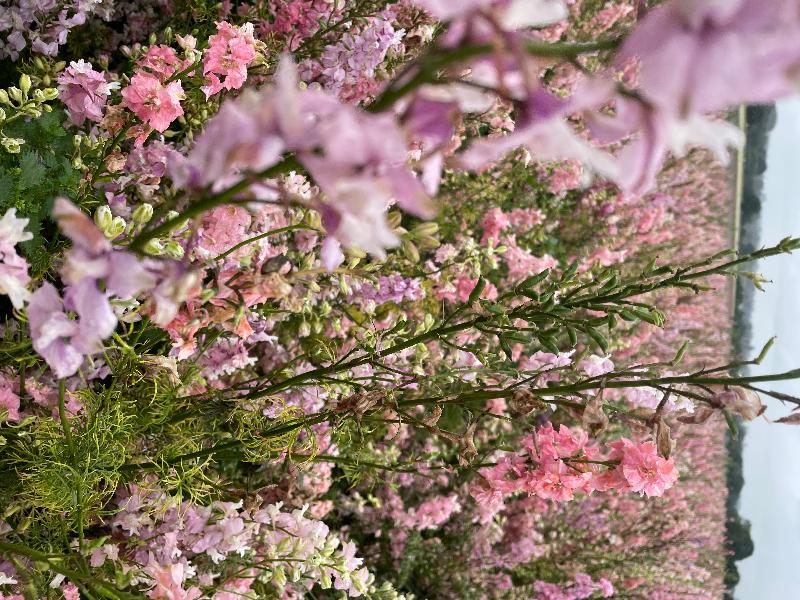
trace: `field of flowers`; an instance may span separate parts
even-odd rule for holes
[[[0,600],[85,599],[519,599],[720,599],[725,593],[726,434],[762,413],[760,382],[800,374],[742,378],[731,345],[732,288],[736,276],[762,283],[747,263],[800,248],[793,238],[741,258],[733,251],[734,174],[726,162],[744,135],[728,121],[728,110],[793,94],[800,71],[800,5],[794,0],[707,0],[114,0],[5,0],[0,15]]]

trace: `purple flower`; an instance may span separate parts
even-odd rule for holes
[[[74,374],[83,362],[83,354],[72,345],[71,340],[78,332],[78,323],[68,317],[65,311],[62,299],[52,284],[46,282],[33,293],[27,312],[32,340],[34,349],[42,356],[54,372],[58,378],[64,378]]]
[[[523,115],[514,132],[506,136],[475,141],[459,158],[460,164],[466,168],[476,170],[483,168],[500,158],[511,150],[521,146],[526,148],[536,160],[578,160],[591,170],[610,178],[617,177],[617,165],[612,157],[596,148],[573,132],[565,120],[567,115],[601,105],[611,96],[611,85],[604,82],[590,81],[579,90],[567,102],[540,90],[532,94],[524,104]]]
[[[55,201],[53,214],[64,234],[72,240],[73,246],[67,254],[61,273],[65,286],[63,301],[53,285],[47,282],[32,295],[28,313],[34,349],[44,358],[59,378],[74,374],[80,366],[84,356],[100,352],[103,346],[103,341],[113,333],[117,323],[117,317],[110,302],[112,296],[126,300],[141,292],[153,288],[157,283],[154,266],[126,252],[116,251],[88,216],[66,199],[60,198]]]
[[[620,62],[635,56],[640,62],[640,90],[659,110],[684,117],[694,113],[707,113],[741,103],[767,103],[795,92],[797,83],[797,68],[800,64],[800,6],[795,0],[771,0],[767,5],[761,0],[672,0],[650,11],[627,39],[619,55]]]

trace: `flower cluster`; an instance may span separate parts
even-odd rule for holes
[[[659,457],[654,443],[635,443],[625,437],[611,444],[612,451],[604,456],[598,449],[590,445],[586,432],[562,425],[557,429],[547,423],[522,442],[526,450],[524,454],[508,454],[501,456],[496,465],[479,470],[481,478],[476,482],[471,491],[476,500],[484,506],[496,508],[501,506],[504,495],[525,492],[546,500],[567,501],[573,499],[576,493],[590,493],[596,490],[634,491],[651,496],[660,496],[678,480],[678,473],[672,460]]]

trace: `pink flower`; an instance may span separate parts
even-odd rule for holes
[[[660,496],[678,480],[678,473],[673,460],[660,457],[655,445],[648,442],[636,443],[626,438],[622,438],[611,444],[613,450],[609,456],[609,460],[619,460],[620,464],[614,470],[619,478],[624,480],[631,490],[652,497]]]
[[[13,391],[11,381],[4,375],[0,373],[0,411],[6,411],[8,421],[19,421],[19,415],[20,399],[17,393]]]
[[[487,211],[481,224],[483,229],[483,234],[481,238],[481,244],[486,244],[491,238],[496,245],[499,241],[500,233],[510,226],[510,219],[499,207],[495,207]]]
[[[103,117],[103,109],[112,90],[120,87],[118,82],[107,83],[105,74],[94,70],[90,63],[80,60],[71,62],[69,66],[60,74],[57,80],[59,85],[59,96],[61,100],[67,107],[70,119],[75,125],[82,125],[86,119],[97,122],[101,121]]]
[[[159,132],[165,131],[174,120],[185,113],[179,102],[184,98],[182,86],[180,81],[174,81],[164,86],[157,76],[141,72],[132,77],[130,85],[122,90],[123,105],[132,111],[140,119]]]
[[[156,600],[194,600],[200,596],[201,592],[199,588],[193,587],[188,590],[182,588],[185,576],[185,567],[183,563],[175,563],[169,566],[157,564],[152,557],[145,570],[153,579],[155,583],[154,587],[147,594],[149,598]]]
[[[137,65],[148,70],[153,74],[157,76],[160,81],[164,81],[170,77],[180,68],[184,67],[184,61],[181,60],[174,49],[165,45],[154,45],[149,47],[145,55],[137,61]]]
[[[216,23],[218,33],[209,37],[209,47],[205,52],[203,60],[204,64],[203,73],[206,77],[206,84],[202,88],[207,98],[223,89],[233,90],[241,88],[247,77],[247,67],[256,57],[255,41],[253,37],[253,25],[249,22],[238,28],[224,21]],[[219,77],[225,77],[222,82]]]

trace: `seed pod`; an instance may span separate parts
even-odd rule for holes
[[[723,408],[739,416],[746,421],[750,421],[761,415],[767,409],[762,403],[759,394],[752,390],[738,386],[734,386],[721,393],[716,395],[715,399],[721,404]]]
[[[527,389],[516,389],[508,402],[508,406],[510,413],[514,416],[523,416],[529,414],[535,410],[544,410],[547,408],[545,403],[537,396]]]

